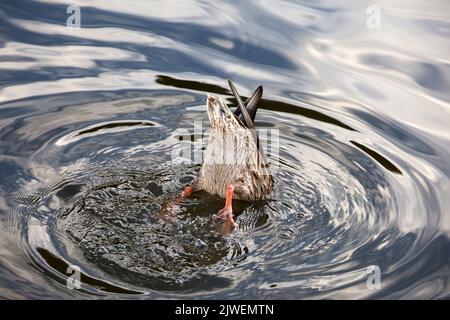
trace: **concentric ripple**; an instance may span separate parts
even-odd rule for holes
[[[450,182],[448,66],[448,5],[444,0],[426,4],[383,4],[382,29],[367,29],[364,4],[350,3],[346,5],[257,2],[211,4],[195,1],[166,2],[134,5],[118,0],[113,7],[94,0],[81,9],[83,26],[79,29],[65,28],[66,4],[60,1],[14,1],[1,2],[0,70],[0,296],[4,298],[186,298],[219,299],[382,298],[387,299],[448,298],[450,293],[450,221],[448,217]],[[232,202],[239,229],[229,233],[214,215],[224,206],[224,199],[200,191],[183,200],[179,193],[196,178],[209,131],[205,105],[207,93],[222,97],[232,106],[236,103],[226,86],[226,79],[233,79],[244,97],[262,83],[265,92],[256,119],[276,183],[270,200],[258,202]],[[81,288],[74,288],[69,284],[78,271]]]
[[[40,260],[49,275],[60,264],[80,266],[87,291],[101,294],[120,293],[130,295],[186,294],[199,295],[233,291],[256,280],[259,285],[250,291],[255,295],[283,296],[287,290],[302,290],[296,296],[344,292],[348,287],[359,288],[365,283],[369,268],[401,268],[410,263],[408,256],[387,254],[401,242],[405,253],[414,251],[415,241],[404,242],[398,224],[399,206],[397,185],[408,172],[368,147],[354,141],[360,134],[345,142],[339,140],[348,129],[343,128],[331,133],[312,125],[317,121],[290,114],[261,110],[259,114],[259,124],[272,123],[272,128],[279,129],[279,151],[268,155],[275,181],[275,189],[270,200],[256,203],[236,202],[234,208],[241,229],[230,234],[224,233],[221,223],[214,219],[214,215],[223,205],[223,199],[199,191],[188,199],[179,199],[180,190],[195,179],[200,166],[171,158],[171,150],[178,144],[207,143],[188,134],[193,128],[172,127],[169,103],[174,95],[155,93],[153,99],[134,98],[105,104],[116,106],[147,104],[146,109],[152,109],[151,117],[140,120],[121,120],[88,124],[57,134],[31,157],[35,175],[18,190],[15,201],[19,208],[24,229],[28,254],[35,262]],[[195,96],[178,95],[180,100],[174,108],[186,119],[206,120],[202,99]],[[64,268],[59,267],[58,277],[66,277]],[[27,120],[31,123],[42,118],[38,115]],[[208,130],[204,128],[203,135],[207,138]],[[118,146],[117,141],[129,141]]]

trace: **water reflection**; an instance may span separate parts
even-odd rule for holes
[[[77,1],[81,9],[81,29],[66,28],[66,1],[12,1],[0,3],[0,177],[0,226],[2,233],[0,268],[0,296],[7,298],[103,297],[216,298],[256,298],[448,298],[450,220],[445,210],[450,204],[447,194],[450,190],[449,117],[449,4],[445,1],[378,4],[383,14],[379,31],[366,28],[368,2],[340,4],[332,3],[256,2],[211,4],[201,1],[154,2],[130,1]],[[236,216],[243,232],[225,238],[218,236],[209,217],[223,205],[222,200],[200,193],[176,207],[177,213],[175,221],[157,219],[157,213],[195,177],[199,164],[187,165],[170,159],[172,147],[185,142],[196,143],[208,135],[206,126],[200,136],[191,132],[194,120],[208,122],[204,107],[207,92],[235,104],[224,79],[234,80],[245,98],[257,85],[264,85],[264,98],[256,122],[258,127],[280,130],[280,153],[267,156],[278,165],[273,198],[264,203],[236,203]],[[71,291],[65,286],[67,265],[81,264],[83,290]],[[377,265],[383,274],[381,290],[369,290],[366,285],[367,267]]]

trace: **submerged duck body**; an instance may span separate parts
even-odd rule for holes
[[[209,142],[204,155],[204,160],[195,185],[195,189],[218,195],[224,198],[228,196],[229,185],[233,186],[232,198],[250,201],[267,199],[273,188],[273,179],[271,175],[256,133],[253,122],[262,94],[262,87],[258,88],[250,99],[243,103],[232,83],[228,82],[238,103],[238,109],[233,113],[221,99],[213,96],[207,96],[207,110],[211,126]]]

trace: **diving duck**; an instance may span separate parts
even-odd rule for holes
[[[188,197],[193,191],[203,190],[211,194],[215,194],[226,199],[224,208],[218,212],[218,216],[225,221],[229,227],[238,227],[233,218],[232,199],[237,199],[249,201],[267,199],[273,188],[273,180],[254,125],[254,119],[262,97],[263,87],[259,86],[250,98],[243,102],[232,82],[228,81],[229,85],[238,105],[234,113],[229,108],[220,98],[208,95],[206,107],[211,126],[210,138],[204,154],[204,161],[196,179],[192,185],[185,188],[181,197]]]

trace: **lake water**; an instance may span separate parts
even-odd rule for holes
[[[83,298],[318,299],[425,299],[450,298],[450,41],[450,3],[446,1],[350,1],[339,4],[335,1],[269,1],[215,2],[205,1],[3,0],[0,7],[0,298]],[[240,230],[223,236],[211,218],[223,206],[224,200],[201,191],[175,205],[176,216],[166,219],[160,214],[195,177],[202,161],[187,162],[173,151],[182,146],[201,151],[207,141],[209,129],[205,105],[207,94],[218,95],[232,105],[234,101],[225,80],[232,79],[245,98],[260,84],[265,92],[256,119],[256,127],[271,133],[263,138],[276,183],[270,200],[261,202],[234,201],[234,210]]]

